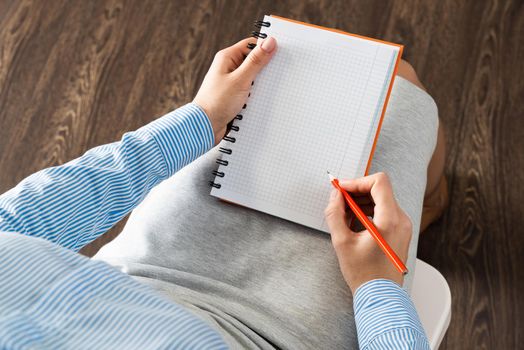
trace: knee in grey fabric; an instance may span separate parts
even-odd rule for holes
[[[352,307],[352,296],[341,275],[329,235],[275,217],[220,201],[210,195],[208,185],[218,152],[214,149],[157,187],[132,214],[123,232],[112,242],[103,248],[95,258],[105,260],[191,310],[206,320],[221,333],[232,348],[349,349],[358,347]],[[413,222],[413,236],[409,251],[408,266],[413,272],[428,163],[435,147],[438,123],[436,106],[430,96],[404,79],[397,78],[394,86],[370,172],[384,171],[390,176],[397,201]],[[412,273],[406,279],[405,288],[409,289]]]

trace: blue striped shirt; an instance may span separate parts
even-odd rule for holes
[[[83,348],[110,349],[224,349],[228,346],[218,332],[185,308],[172,302],[104,262],[91,260],[76,252],[96,239],[137,206],[153,187],[210,149],[214,143],[211,125],[205,113],[195,104],[188,104],[136,131],[124,134],[121,141],[92,149],[79,158],[61,166],[49,168],[31,175],[14,188],[0,196],[0,349],[79,349]],[[388,348],[429,347],[412,303],[406,293],[394,283],[376,279],[360,287],[354,298],[355,316],[361,349]]]
[[[365,283],[356,290],[353,303],[359,344],[361,349],[429,349],[429,344],[415,308],[408,294],[393,281],[382,279],[377,279]]]

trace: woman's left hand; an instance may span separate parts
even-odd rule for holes
[[[235,117],[247,100],[252,83],[257,75],[270,60],[276,50],[276,40],[270,37],[262,41],[253,51],[247,48],[248,43],[256,43],[255,38],[248,38],[218,52],[215,57],[193,102],[200,106],[206,113],[211,123],[215,138],[215,144],[218,144],[225,135],[227,124]]]

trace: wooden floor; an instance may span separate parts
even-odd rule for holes
[[[443,218],[421,237],[419,256],[440,270],[451,285],[453,301],[452,322],[443,343],[442,349],[523,349],[524,338],[524,119],[524,4],[521,0],[505,1],[454,0],[350,1],[214,1],[52,1],[0,0],[0,192],[7,190],[28,175],[42,168],[63,163],[78,156],[91,147],[119,139],[124,131],[135,129],[177,106],[193,99],[215,51],[246,36],[252,29],[252,21],[270,13],[406,44],[405,58],[412,63],[426,87],[436,100],[447,132],[447,171],[451,193],[451,206]],[[83,251],[89,256],[118,232],[118,228]]]

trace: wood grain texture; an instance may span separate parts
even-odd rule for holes
[[[420,238],[419,256],[442,271],[451,286],[453,300],[452,322],[442,345],[442,349],[514,349],[523,347],[524,311],[524,208],[524,64],[524,4],[520,0],[496,1],[456,0],[424,1],[341,0],[331,1],[245,1],[241,0],[219,1],[128,1],[120,0],[72,1],[0,0],[0,192],[4,192],[32,173],[45,167],[61,164],[80,155],[91,147],[119,139],[125,131],[133,130],[193,98],[216,51],[248,35],[253,21],[270,13],[406,44],[405,58],[410,61],[439,106],[440,116],[447,131],[448,160],[447,165],[451,194],[451,204],[447,213]],[[90,256],[120,231],[122,223],[82,251]]]

